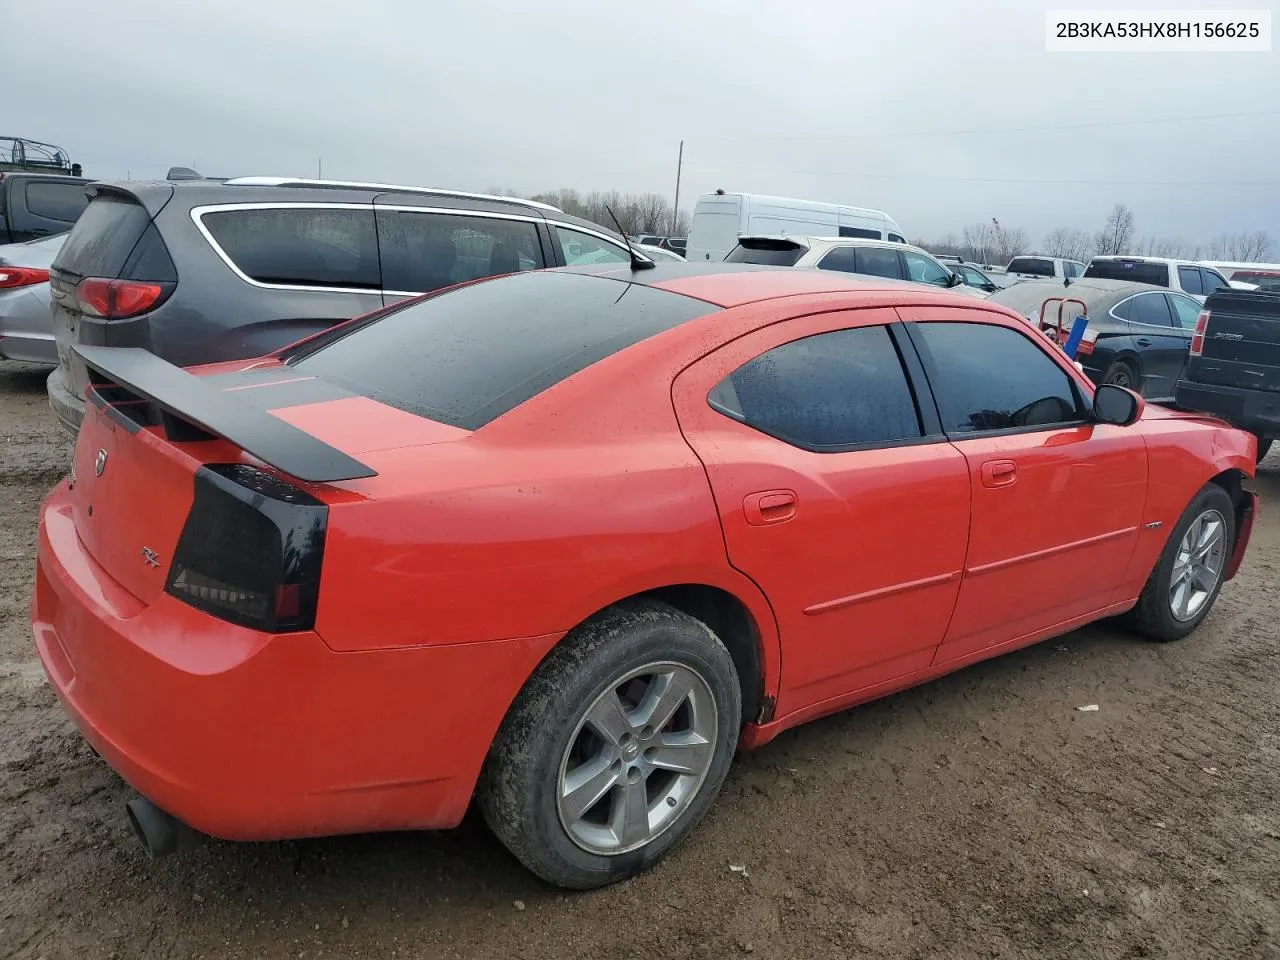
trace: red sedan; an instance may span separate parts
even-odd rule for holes
[[[1118,386],[1093,387],[1051,343],[1009,310],[921,287],[822,272],[681,264],[649,270],[561,270],[493,279],[407,302],[256,361],[183,372],[138,349],[79,347],[95,377],[71,472],[42,506],[32,628],[48,677],[90,744],[141,794],[129,811],[148,849],[161,854],[197,832],[243,840],[456,825],[474,797],[500,840],[538,875],[564,887],[596,887],[643,871],[685,836],[714,800],[737,746],[759,746],[787,728],[1106,617],[1124,614],[1141,635],[1168,642],[1194,631],[1242,560],[1254,517],[1255,439],[1223,423],[1150,405]]]

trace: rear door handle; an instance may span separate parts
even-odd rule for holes
[[[797,497],[793,490],[770,490],[749,494],[744,498],[743,509],[748,523],[752,525],[767,525],[786,521],[795,516],[797,508]]]
[[[1010,486],[1016,482],[1017,475],[1016,464],[1011,460],[986,461],[982,466],[981,471],[982,482],[984,486],[993,488]]]
[[[1149,338],[1145,337],[1140,337],[1136,339],[1136,343],[1141,346],[1149,346],[1153,343]]]

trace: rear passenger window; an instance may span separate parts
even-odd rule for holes
[[[821,259],[817,265],[819,269],[852,273],[857,272],[857,266],[854,247],[839,247],[831,250]]]
[[[877,247],[856,248],[857,272],[894,279],[903,279],[900,256],[896,250]]]
[[[261,284],[373,289],[382,287],[374,216],[372,208],[277,208],[210,211],[200,219],[218,246],[243,273]]]
[[[33,182],[28,185],[26,191],[26,205],[29,212],[33,215],[70,224],[75,222],[85,209],[89,201],[86,195],[85,184],[80,183],[68,184]]]
[[[950,434],[1033,428],[1078,422],[1083,419],[1076,391],[1068,375],[1030,339],[1012,328],[981,323],[926,322],[915,325],[916,338],[930,371],[929,376],[946,431]]]
[[[741,366],[711,391],[707,400],[715,410],[791,445],[816,452],[839,452],[852,446],[919,439],[921,428],[914,401],[896,349],[885,327],[876,326],[836,331],[804,338],[776,347]]]
[[[1201,294],[1203,291],[1200,270],[1194,267],[1180,266],[1177,268],[1180,285],[1185,292],[1193,294]]]
[[[428,292],[450,285],[495,275],[520,272],[545,266],[536,226],[531,222],[482,217],[383,209],[377,211],[378,242],[381,254],[383,286],[387,291],[410,292]]]
[[[1154,326],[1173,326],[1174,322],[1169,309],[1165,295],[1161,293],[1152,293],[1135,296],[1130,302],[1126,318],[1132,322]]]

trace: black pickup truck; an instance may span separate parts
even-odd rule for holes
[[[1210,413],[1254,434],[1258,439],[1258,459],[1262,458],[1280,433],[1280,292],[1219,289],[1208,296],[1193,332],[1188,363],[1176,386],[1175,403],[1178,408]]]
[[[84,189],[91,180],[54,173],[0,172],[0,245],[28,241],[70,230],[89,202]]]

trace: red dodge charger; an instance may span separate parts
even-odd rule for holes
[[[1240,564],[1254,519],[1255,439],[1218,421],[1151,405],[1119,386],[1093,387],[1046,338],[1006,309],[923,287],[824,272],[674,263],[651,270],[573,269],[516,275],[457,287],[362,317],[265,358],[184,372],[139,349],[78,347],[94,378],[71,472],[43,504],[31,624],[48,678],[91,745],[140,794],[128,811],[148,850],[161,854],[200,834],[247,840],[456,825],[474,797],[498,838],[537,875],[568,888],[598,887],[645,870],[686,835],[715,799],[736,748],[760,745],[789,727],[1116,614],[1148,638],[1169,642],[1194,631]]]

